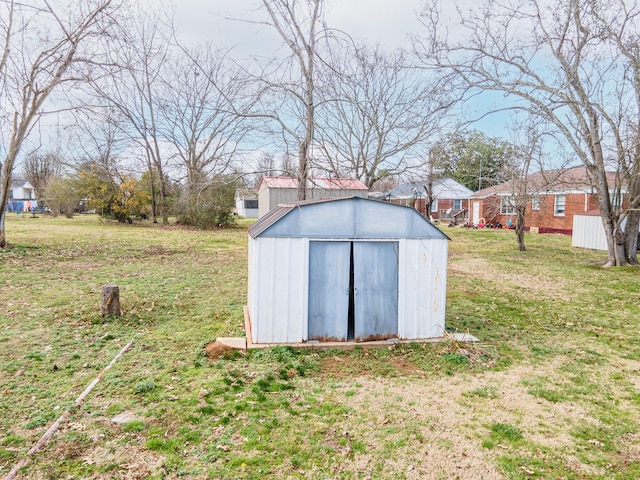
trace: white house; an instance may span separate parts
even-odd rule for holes
[[[37,200],[36,200],[33,186],[26,180],[18,177],[14,177],[11,183],[9,199],[7,206],[7,211],[14,212],[28,212],[33,206],[33,208],[37,207]]]

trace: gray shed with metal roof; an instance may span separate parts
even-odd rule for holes
[[[248,305],[252,343],[296,343],[308,341],[367,341],[393,338],[418,339],[442,336],[444,329],[448,237],[412,208],[354,197],[310,201],[278,206],[249,228],[249,282]]]

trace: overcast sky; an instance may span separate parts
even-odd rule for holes
[[[259,49],[275,37],[271,29],[226,19],[260,20],[266,14],[258,9],[261,4],[260,0],[177,0],[176,5],[176,16],[182,36],[190,42],[206,39],[213,41],[217,44],[236,45],[243,50]],[[409,47],[408,35],[418,31],[420,26],[416,14],[420,9],[422,0],[327,0],[325,8],[327,22],[330,27],[345,31],[354,38],[382,44],[387,48]]]
[[[265,19],[266,13],[260,9],[261,0],[176,0],[175,12],[180,38],[191,45],[209,41],[224,49],[233,47],[234,55],[241,57],[271,55],[283,44],[273,28],[255,23]],[[389,50],[400,48],[411,49],[410,35],[422,32],[424,28],[417,19],[425,0],[326,0],[325,8],[326,18],[329,27],[344,31],[357,41],[378,44]],[[508,118],[505,114],[491,116],[471,126],[491,136],[498,136],[508,139],[509,134],[505,128]],[[478,116],[505,99],[487,95],[474,99],[473,103],[466,106],[466,111],[473,111]],[[466,0],[444,0],[443,5],[453,10],[456,3],[464,4]]]

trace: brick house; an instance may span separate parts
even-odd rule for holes
[[[597,201],[597,194],[589,181],[585,167],[575,167],[568,169],[534,173],[527,178],[529,192],[532,192],[527,203],[525,219],[525,229],[533,232],[571,234],[573,227],[573,216],[598,208]],[[505,226],[510,219],[515,225],[516,213],[513,207],[513,189],[509,182],[485,188],[471,195],[471,224],[475,225],[500,223]],[[611,186],[615,185],[615,173],[607,173],[608,181]]]

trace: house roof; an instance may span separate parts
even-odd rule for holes
[[[254,239],[260,236],[269,237],[315,238],[384,239],[415,238],[430,238],[449,239],[446,235],[412,208],[384,202],[356,197],[346,197],[304,201],[280,205],[269,212],[250,227],[248,233]]]
[[[465,199],[470,197],[474,192],[451,178],[443,178],[432,181],[432,188],[434,197],[440,199]],[[384,196],[394,198],[413,198],[416,194],[420,197],[424,197],[428,182],[426,179],[417,181],[404,183],[387,192]]]
[[[334,190],[338,189],[347,190],[369,190],[364,184],[358,180],[353,178],[327,178],[313,177],[308,180],[308,184],[309,188],[317,188],[329,190]],[[298,189],[298,179],[293,177],[277,177],[263,176],[257,189],[260,190],[264,185],[268,188],[281,189]]]
[[[592,182],[590,181],[586,167],[575,167],[567,169],[559,169],[536,172],[527,177],[528,190],[532,192],[548,193],[575,190],[579,190],[590,191],[592,187]],[[513,186],[511,182],[504,182],[504,183],[488,187],[479,191],[474,193],[471,197],[481,199],[489,197],[493,195],[510,194],[513,190]],[[608,171],[607,176],[608,185],[613,186],[616,182],[616,174]]]
[[[33,189],[33,186],[26,180],[20,177],[15,177],[15,175],[12,179],[11,186],[12,189],[20,188]]]

